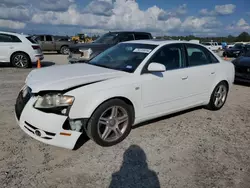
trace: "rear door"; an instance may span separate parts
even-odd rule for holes
[[[200,45],[194,44],[186,44],[186,54],[188,62],[187,65],[187,71],[188,77],[190,84],[186,94],[190,97],[194,104],[195,103],[200,103],[207,99],[207,96],[210,95],[210,90],[215,80],[217,66],[219,65],[219,61],[215,58],[211,52],[204,47]]]
[[[16,36],[8,34],[2,33],[0,33],[0,61],[3,62],[10,62],[10,57],[13,52],[16,48],[19,49],[20,44],[22,47],[22,41]]]
[[[52,36],[50,35],[45,35],[45,40],[43,46],[44,44],[44,50],[47,51],[54,51],[55,49],[55,43]]]

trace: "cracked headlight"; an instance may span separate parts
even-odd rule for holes
[[[72,96],[65,95],[59,94],[47,94],[43,96],[39,96],[36,102],[35,101],[34,107],[38,109],[50,109],[55,108],[68,107],[72,105],[74,101],[74,97]]]

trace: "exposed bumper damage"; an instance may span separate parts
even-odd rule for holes
[[[29,92],[25,97],[22,91],[18,95],[15,107],[15,116],[19,126],[26,133],[33,138],[44,143],[52,145],[69,149],[73,149],[78,139],[84,130],[84,127],[87,123],[87,119],[81,119],[73,120],[68,118],[68,116],[55,114],[53,113],[49,113],[43,112],[34,108],[33,105],[36,100],[36,96],[34,96]]]

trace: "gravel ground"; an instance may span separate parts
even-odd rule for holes
[[[110,148],[102,148],[90,141],[84,143],[85,139],[83,138],[77,150],[73,151],[44,144],[33,139],[26,135],[17,125],[14,118],[14,105],[17,94],[30,70],[23,70],[7,67],[2,65],[0,69],[0,106],[0,124],[1,128],[0,137],[0,176],[1,188],[28,188],[32,187],[41,188],[69,188],[74,187],[93,188],[114,187],[118,188],[123,186],[134,188],[138,187],[187,188],[199,188],[203,187],[210,188],[250,188],[250,87],[243,85],[234,85],[226,104],[220,111],[214,112],[203,109],[196,109],[152,121],[136,127],[124,142]],[[63,64],[67,62],[65,56],[52,54],[46,56],[41,66],[49,66],[55,64]]]

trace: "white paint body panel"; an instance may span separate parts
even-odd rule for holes
[[[22,42],[0,42],[0,62],[5,63],[9,63],[11,58],[11,55],[15,53],[16,52],[25,52],[30,58],[31,62],[37,62],[38,59],[42,59],[44,58],[43,54],[41,50],[34,50],[32,47],[32,45],[37,46],[41,46],[38,44],[32,44],[27,38],[26,39],[27,35],[17,34],[18,33],[2,32],[0,30],[0,34],[7,34],[15,36],[19,38]]]
[[[215,87],[220,81],[224,80],[228,82],[230,89],[234,80],[234,67],[232,63],[223,60],[212,52],[220,61],[220,63],[179,69],[151,74],[152,73],[141,74],[141,70],[149,58],[162,46],[168,44],[182,42],[180,41],[132,41],[135,43],[155,44],[159,45],[140,65],[133,74],[94,66],[86,64],[78,64],[55,66],[33,71],[29,74],[26,80],[26,84],[31,87],[33,92],[37,92],[47,90],[63,90],[72,87],[93,82],[97,82],[91,84],[79,87],[69,91],[65,94],[74,96],[75,100],[70,110],[69,115],[69,119],[90,118],[93,112],[101,103],[112,98],[118,97],[122,97],[130,100],[134,107],[135,111],[135,120],[134,125],[147,120],[191,108],[196,106],[208,104],[212,92]],[[48,115],[33,108],[32,106],[36,99],[32,99],[24,109],[19,124],[24,131],[31,136],[43,142],[61,147],[72,148],[81,134],[70,130],[72,137],[59,136],[49,141],[45,141],[37,137],[23,129],[24,123],[26,121],[43,130],[59,133],[62,129],[62,125],[66,117],[52,114]]]

